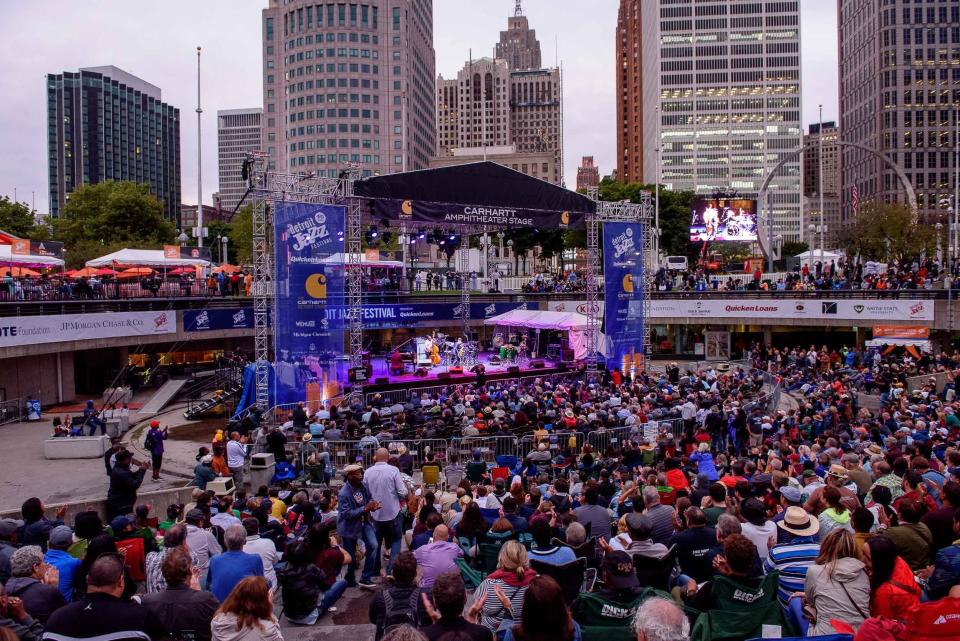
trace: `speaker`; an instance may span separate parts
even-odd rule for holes
[[[529,366],[530,368],[534,368],[541,369],[545,367],[544,361],[542,360],[535,360],[530,362]]]
[[[440,380],[449,380],[451,377],[450,372],[440,372],[437,377]]]
[[[416,369],[414,373],[414,376],[419,377],[426,377],[428,373],[428,372],[425,368],[421,367],[417,369]]]
[[[556,364],[556,369],[560,372],[564,372],[568,371],[568,364],[564,362],[563,362]]]
[[[519,374],[520,370],[520,368],[519,367],[514,365],[515,366],[508,366],[507,371],[508,373],[513,374]]]
[[[449,373],[452,374],[462,374],[463,372],[463,367],[461,366],[454,366],[449,368]]]
[[[376,385],[384,385],[389,384],[389,379],[386,377],[378,377],[372,382]]]

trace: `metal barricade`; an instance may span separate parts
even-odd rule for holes
[[[392,456],[400,455],[401,445],[405,447],[414,460],[414,469],[419,470],[425,464],[428,454],[433,454],[437,463],[445,464],[448,460],[450,441],[443,439],[392,439],[383,441],[380,445],[388,450]]]
[[[447,452],[456,451],[462,464],[473,460],[473,452],[478,450],[483,460],[490,464],[497,464],[497,456],[507,456],[518,457],[518,439],[513,436],[476,436],[451,439]]]
[[[571,445],[571,437],[574,441],[575,453],[579,454],[586,442],[585,434],[583,432],[561,431],[563,432],[550,432],[545,439],[550,450],[552,456],[556,456]],[[538,440],[531,434],[521,437],[518,447],[518,456],[521,460],[525,457],[539,445]]]
[[[633,439],[638,443],[641,436],[642,438],[642,425],[638,425],[607,429],[597,430],[586,434],[586,442],[591,445],[596,453],[603,453],[609,447],[622,448],[624,442]]]
[[[345,466],[353,464],[361,464],[366,468],[373,464],[374,460],[374,456],[377,446],[373,445],[361,445],[361,441],[325,441],[326,447],[330,455],[331,464],[339,473]]]
[[[371,405],[375,401],[377,396],[379,396],[382,404],[387,406],[407,403],[409,392],[408,390],[389,390],[380,392],[370,392],[365,395],[366,404]]]
[[[684,431],[684,424],[682,418],[673,418],[669,419],[656,419],[656,421],[659,425],[659,429],[672,435],[673,438],[678,439],[681,437]],[[652,443],[652,445],[656,445],[656,443]]]

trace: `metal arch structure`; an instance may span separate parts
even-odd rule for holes
[[[346,206],[345,247],[348,257],[346,276],[350,347],[349,354],[351,368],[362,364],[362,320],[361,299],[362,275],[360,267],[361,215],[361,201],[352,197],[353,183],[359,176],[359,172],[352,168],[345,171],[337,178],[318,177],[311,174],[280,173],[266,170],[264,156],[250,157],[250,180],[249,193],[253,198],[252,233],[253,255],[252,295],[254,308],[256,405],[264,411],[270,408],[269,377],[271,359],[270,340],[270,313],[276,319],[270,229],[270,212],[273,203],[290,202],[317,204],[340,204]],[[362,387],[356,384],[351,392],[362,394]]]
[[[636,222],[643,223],[644,229],[642,240],[642,258],[646,263],[652,250],[655,231],[651,225],[654,214],[653,195],[649,192],[641,192],[641,203],[598,201],[596,189],[591,189],[587,195],[595,200],[597,207],[597,212],[586,216],[587,253],[586,293],[588,346],[591,355],[586,364],[588,379],[595,379],[598,370],[599,306],[599,293],[597,280],[601,273],[600,262],[600,224],[604,222]],[[653,281],[653,270],[644,264],[644,281],[642,286],[643,334],[643,344],[644,362],[648,362],[651,355],[650,332],[650,291]]]
[[[876,150],[860,144],[842,140],[838,140],[836,144],[843,147],[853,148],[869,153],[881,160],[894,170],[905,189],[909,206],[911,207],[913,222],[917,221],[919,212],[916,194],[913,185],[901,167],[887,156]],[[768,187],[777,173],[785,164],[809,149],[819,146],[819,141],[814,141],[806,144],[795,150],[786,153],[784,157],[769,171],[758,193],[758,206],[762,208],[766,200]],[[772,236],[772,202],[767,207],[766,223],[767,227],[767,246],[764,248],[764,234],[758,234],[758,239],[761,249],[772,262],[773,257]]]

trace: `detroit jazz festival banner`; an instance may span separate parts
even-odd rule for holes
[[[312,402],[340,394],[337,359],[344,354],[344,322],[328,311],[344,306],[344,232],[345,210],[340,206],[293,203],[278,203],[275,208],[274,227],[276,315],[274,325],[276,396],[277,403],[305,400]]]
[[[610,369],[619,368],[626,376],[643,368],[643,286],[642,225],[638,223],[603,222],[604,276],[604,333],[607,339],[607,364]]]

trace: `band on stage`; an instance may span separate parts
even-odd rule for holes
[[[453,338],[435,330],[430,334],[412,339],[413,351],[402,351],[399,346],[391,350],[388,357],[389,370],[392,375],[405,373],[407,365],[412,365],[414,373],[441,367],[460,369],[464,371],[472,371],[476,365],[483,365],[480,360],[480,347],[477,341],[469,340],[463,337]],[[512,335],[505,339],[502,333],[497,333],[492,340],[492,351],[487,362],[492,365],[519,365],[530,360],[531,355],[525,335],[518,336]]]

